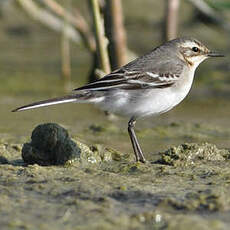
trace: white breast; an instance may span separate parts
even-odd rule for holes
[[[136,90],[126,90],[116,89],[108,91],[105,96],[103,101],[98,104],[103,110],[111,111],[110,112],[131,117],[133,116],[137,117],[143,117],[153,115],[158,115],[162,113],[166,112],[171,109],[182,101],[186,96],[191,88],[193,80],[194,71],[190,71],[190,74],[183,74],[183,77],[175,84],[172,87],[164,88],[140,89]]]

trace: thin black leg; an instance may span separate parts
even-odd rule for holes
[[[133,127],[133,123],[132,125],[130,121],[129,120],[128,127],[128,131],[132,145],[136,159],[137,162],[140,161],[140,157],[139,156],[138,151],[135,140],[133,134],[134,130]]]
[[[140,161],[144,163],[146,162],[144,161],[146,161],[140,146],[137,139],[134,129],[136,121],[134,118],[131,118],[129,122],[128,123],[128,130],[131,141],[133,148],[136,159],[136,161]]]

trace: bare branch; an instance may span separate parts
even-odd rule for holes
[[[35,20],[39,22],[53,30],[54,30],[58,32],[62,32],[64,24],[63,20],[62,20],[55,16],[51,14],[46,10],[39,7],[31,0],[30,1],[26,0],[17,0],[17,2],[28,14],[31,17]],[[82,40],[81,39],[79,33],[75,30],[73,26],[69,25],[67,25],[66,30],[66,34],[73,42],[78,43]]]
[[[64,81],[64,86],[66,90],[67,91],[68,91],[70,87],[71,77],[71,61],[70,46],[70,42],[68,37],[66,33],[67,32],[66,29],[69,24],[68,17],[67,19],[66,15],[67,14],[63,15],[64,27],[63,27],[61,43],[61,53],[62,73],[62,77]],[[71,0],[66,0],[66,8],[69,9],[71,8]]]
[[[178,13],[180,2],[180,0],[166,0],[166,29],[165,33],[166,37],[166,40],[170,40],[176,38],[177,36],[178,17]]]
[[[107,48],[107,40],[104,34],[103,25],[101,18],[100,11],[99,7],[98,0],[90,0],[91,7],[92,9],[92,13],[94,24],[96,39],[97,49],[97,53],[100,59],[100,64],[102,71],[106,74],[110,73],[111,72],[109,58]]]
[[[122,5],[121,0],[107,0],[106,2],[106,6],[104,11],[105,15],[105,26],[107,36],[109,40],[109,49],[111,64],[113,68],[114,69],[123,65],[127,62],[127,58],[126,53],[127,55],[126,38],[126,34],[123,22],[123,18]]]
[[[204,1],[202,0],[187,0],[191,3],[202,13],[213,20],[215,22],[221,26],[224,29],[229,32],[230,32],[230,25],[228,21],[224,20],[224,18],[219,14]]]
[[[76,28],[81,35],[84,42],[89,49],[91,51],[95,51],[96,47],[95,40],[85,19],[84,18],[77,9],[74,9],[74,15],[70,12],[63,8],[60,4],[53,0],[41,0],[52,12],[61,17],[65,17],[68,21],[71,24]]]

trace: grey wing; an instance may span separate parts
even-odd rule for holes
[[[137,89],[156,88],[165,88],[170,86],[177,82],[180,76],[179,74],[159,73],[149,72],[140,72],[136,71],[134,72],[129,72],[123,73],[121,76],[121,72],[112,73],[92,83],[86,85],[82,87],[75,89],[74,91],[84,90],[95,91],[104,91],[115,88],[120,89],[133,90]]]
[[[169,62],[164,63],[163,66],[161,63],[161,68],[154,66],[146,68],[142,68],[144,67],[139,65],[137,61],[136,65],[129,65],[133,62],[124,66],[116,70],[102,78],[92,83],[90,83],[82,87],[75,89],[74,91],[84,90],[93,91],[105,91],[111,89],[122,89],[131,90],[151,88],[166,88],[172,85],[179,80],[180,75],[183,70],[183,66],[180,62],[176,65],[171,66],[171,63]],[[169,69],[172,71],[165,71]]]

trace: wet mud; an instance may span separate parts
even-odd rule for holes
[[[208,143],[185,143],[155,154],[154,159],[150,159],[146,164],[134,162],[134,154],[125,154],[100,144],[89,146],[82,143],[76,136],[71,139],[80,150],[81,154],[73,161],[68,161],[62,165],[56,165],[44,166],[36,164],[29,164],[24,161],[21,156],[23,144],[0,144],[0,200],[1,226],[5,229],[171,229],[229,229],[230,205],[230,152],[226,149],[218,149],[215,145]]]

